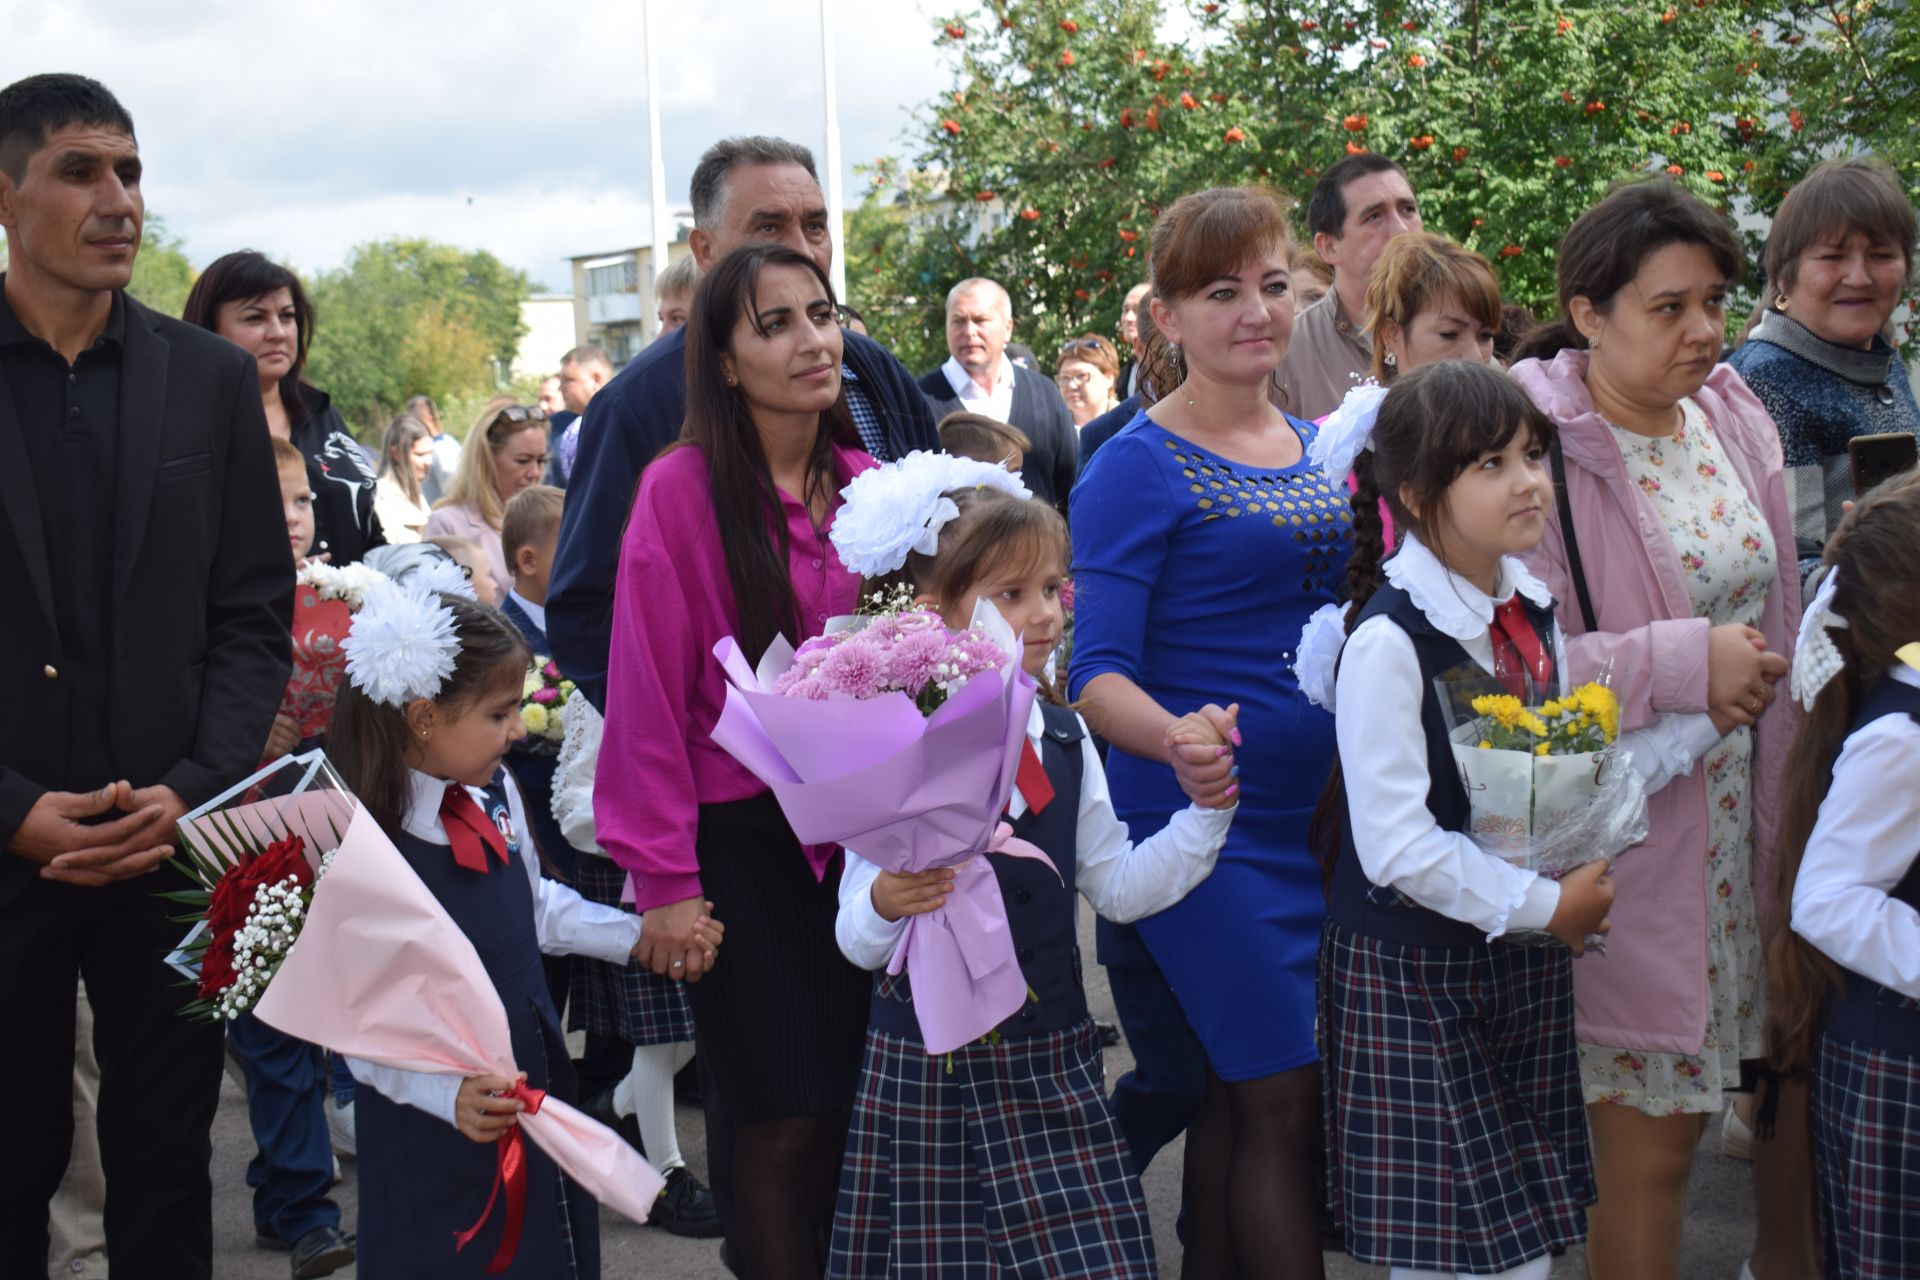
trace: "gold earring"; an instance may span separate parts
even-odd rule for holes
[[[1773,305],[1776,311],[1783,314],[1787,313],[1789,309],[1789,300],[1785,294],[1783,293],[1777,295]]]

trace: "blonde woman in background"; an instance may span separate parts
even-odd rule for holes
[[[542,407],[516,404],[510,397],[497,397],[488,404],[467,434],[458,469],[444,498],[436,505],[422,532],[429,539],[444,535],[470,538],[484,549],[495,583],[510,582],[499,533],[507,501],[543,478],[549,459],[547,414]]]

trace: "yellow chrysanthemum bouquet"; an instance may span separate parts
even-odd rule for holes
[[[1611,856],[1644,837],[1644,788],[1615,744],[1620,732],[1620,705],[1603,678],[1533,704],[1482,678],[1437,682],[1443,706],[1450,710],[1452,751],[1469,799],[1471,837],[1490,851],[1527,868],[1556,876],[1596,857]]]

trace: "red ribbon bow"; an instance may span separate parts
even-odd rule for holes
[[[489,1219],[504,1187],[506,1195],[505,1222],[501,1240],[486,1268],[487,1275],[501,1274],[511,1266],[517,1251],[524,1225],[527,1184],[526,1151],[521,1129],[516,1123],[496,1144],[496,1177],[486,1205],[477,1221],[470,1228],[455,1233],[456,1252],[462,1251],[478,1234]],[[546,1096],[546,1092],[520,1083],[498,1096],[520,1099],[524,1103],[526,1115],[537,1115]]]
[[[456,862],[460,867],[484,874],[490,869],[486,851],[496,853],[503,865],[509,861],[505,836],[472,799],[463,786],[452,783],[444,794],[440,809],[440,816]]]
[[[1494,644],[1496,677],[1513,696],[1526,700],[1533,694],[1544,695],[1552,683],[1553,661],[1532,624],[1520,595],[1515,595],[1496,606],[1491,635]]]

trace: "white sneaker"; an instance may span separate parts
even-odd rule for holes
[[[1723,1154],[1730,1158],[1747,1161],[1752,1159],[1753,1132],[1740,1118],[1735,1106],[1729,1102],[1724,1114],[1720,1134],[1720,1144]],[[1744,1274],[1742,1280],[1751,1280],[1751,1272]]]
[[[352,1159],[357,1157],[355,1107],[351,1102],[343,1105],[329,1098],[325,1104],[332,1149],[339,1156]]]

